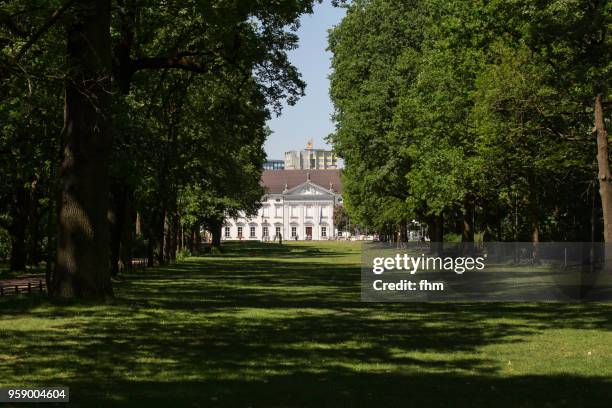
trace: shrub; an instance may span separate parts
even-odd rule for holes
[[[10,237],[8,233],[9,232],[4,229],[0,228],[0,260],[6,260],[10,257],[11,245],[10,241]]]
[[[192,256],[191,252],[187,249],[181,249],[177,251],[176,256],[176,260],[178,261],[182,261],[186,259],[187,258]]]

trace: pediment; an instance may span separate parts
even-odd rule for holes
[[[333,192],[322,187],[309,181],[301,184],[284,193],[285,195],[294,196],[312,196],[310,197],[319,196],[333,196]]]

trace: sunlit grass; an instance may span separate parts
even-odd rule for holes
[[[116,299],[108,304],[57,304],[34,297],[0,300],[0,386],[70,386],[72,403],[83,406],[368,406],[413,404],[417,406],[609,406],[608,394],[612,387],[612,307],[604,304],[373,304],[360,302],[359,267],[361,256],[358,242],[295,243],[283,245],[247,243],[231,244],[223,255],[189,259],[179,265],[135,271],[116,284]]]

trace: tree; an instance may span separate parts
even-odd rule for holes
[[[279,113],[281,100],[286,98],[291,105],[302,94],[304,85],[295,69],[287,60],[286,51],[295,47],[297,38],[284,28],[296,25],[300,14],[312,12],[312,0],[283,2],[278,5],[263,1],[215,2],[184,1],[167,3],[165,8],[156,9],[131,0],[120,1],[112,26],[117,33],[114,43],[114,75],[121,94],[127,95],[134,90],[134,85],[139,86],[147,83],[146,78],[156,71],[165,72],[169,69],[203,75],[212,75],[220,79],[228,76],[241,78],[233,91],[241,93],[244,85],[254,79],[272,108]],[[134,188],[126,181],[118,177],[113,185],[113,197],[119,197],[112,209],[115,235],[123,240],[128,239],[129,217],[120,215],[128,213]],[[112,242],[113,253],[118,253],[117,248],[129,247],[129,242]],[[133,145],[132,136],[128,135],[122,140]]]
[[[398,227],[413,216],[413,210],[405,203],[408,193],[405,176],[411,165],[404,143],[406,135],[393,131],[394,114],[399,98],[398,92],[403,81],[411,75],[410,68],[402,69],[397,64],[401,53],[418,48],[422,30],[419,17],[420,2],[404,2],[400,4],[384,1],[355,1],[348,7],[345,19],[330,32],[329,43],[333,56],[330,94],[335,106],[334,118],[338,125],[335,133],[329,136],[335,149],[344,160],[346,168],[343,174],[344,203],[353,220],[360,225],[378,230]]]
[[[46,232],[45,227],[51,211],[48,197],[53,187],[53,168],[58,164],[58,141],[61,128],[61,82],[47,77],[47,72],[55,72],[59,65],[56,59],[38,52],[40,47],[47,47],[54,52],[57,48],[50,44],[45,44],[32,49],[38,53],[19,64],[21,75],[11,75],[0,79],[0,172],[4,175],[0,187],[0,227],[10,233],[10,268],[15,271],[24,270],[27,265],[36,265],[42,258],[42,250],[47,251],[49,244],[42,239]],[[23,49],[21,37],[11,38],[7,36],[4,49]],[[0,38],[13,31],[4,32],[0,25]],[[58,34],[54,32],[52,37],[56,38]]]
[[[349,224],[349,217],[347,212],[344,206],[340,204],[336,204],[334,207],[333,220],[334,218],[334,227],[339,230],[343,230],[347,228]]]
[[[67,61],[67,73],[65,93],[65,113],[63,135],[63,156],[59,176],[60,180],[59,227],[57,258],[51,291],[55,297],[104,298],[113,295],[107,263],[109,235],[107,220],[108,202],[108,157],[111,144],[110,123],[110,103],[111,81],[110,1],[84,1],[74,5],[71,14],[72,20],[66,25]]]
[[[590,112],[593,132],[596,136],[597,150],[598,176],[603,217],[603,236],[605,242],[612,242],[612,188],[610,184],[610,169],[608,153],[607,131],[605,121],[605,108],[610,97],[610,73],[612,69],[612,43],[609,35],[612,24],[612,4],[608,1],[576,2],[566,2],[558,0],[548,0],[535,7],[529,1],[519,1],[511,8],[501,3],[493,10],[495,17],[502,21],[510,15],[520,15],[521,19],[513,18],[511,25],[496,27],[496,31],[505,34],[514,41],[524,43],[534,55],[538,56],[546,65],[550,74],[547,78],[547,83],[556,89],[561,97],[574,102],[572,108],[562,113],[566,120],[576,120],[577,115],[584,124],[585,107]]]
[[[53,2],[41,6],[38,2],[5,2],[0,14],[0,27],[7,35],[9,47],[2,50],[0,62],[1,78],[28,77],[28,72],[18,68],[19,63],[45,51],[44,42],[56,31],[64,31],[63,40],[54,43],[67,52],[54,54],[66,61],[60,74],[65,78],[65,124],[63,134],[63,156],[59,179],[60,189],[57,258],[51,289],[55,296],[101,298],[112,295],[108,264],[110,237],[107,218],[109,188],[108,169],[116,128],[117,106],[123,106],[134,90],[134,84],[147,83],[153,72],[177,71],[216,77],[221,81],[238,77],[240,81],[229,80],[238,91],[249,83],[254,86],[273,110],[280,111],[282,99],[292,103],[303,93],[304,84],[293,66],[288,62],[286,52],[296,46],[297,37],[289,31],[297,26],[300,15],[312,11],[313,0],[295,0],[278,3],[263,1],[167,2],[160,6],[127,0],[122,0],[111,10],[111,1]],[[127,214],[134,187],[120,177],[114,180],[112,217],[114,228],[125,231],[130,224],[129,217],[117,215]],[[124,134],[114,141],[132,147],[131,136]],[[115,239],[126,240],[129,234],[114,234]],[[178,118],[179,110],[170,116]],[[178,147],[178,134],[173,145]],[[30,31],[23,27],[37,27]],[[157,77],[163,82],[164,74]]]
[[[335,106],[336,131],[330,138],[345,163],[344,179],[346,208],[351,216],[381,231],[399,228],[405,220],[414,217],[428,222],[431,240],[442,241],[446,233],[459,233],[463,242],[471,242],[481,234],[481,239],[491,240],[495,231],[497,240],[581,239],[595,237],[597,206],[588,193],[594,170],[592,156],[593,142],[583,136],[592,125],[592,114],[598,112],[600,130],[605,124],[605,102],[600,110],[589,110],[594,95],[593,86],[603,90],[603,100],[609,87],[609,7],[608,2],[572,3],[550,0],[534,8],[532,2],[470,2],[431,0],[400,5],[386,0],[362,0],[348,4],[346,18],[330,33],[330,49],[334,52],[331,95]],[[600,164],[607,155],[600,147]],[[560,194],[558,182],[568,185]]]

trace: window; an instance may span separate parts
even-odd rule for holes
[[[282,218],[282,207],[280,206],[276,206],[275,209],[275,216],[280,218],[281,216]]]
[[[225,228],[225,237],[228,238],[230,237],[230,228],[231,227],[227,226]]]
[[[298,210],[297,206],[292,206],[291,209],[291,216],[294,217],[298,217]]]
[[[269,235],[268,227],[266,226],[264,226],[263,229],[263,237],[268,237]]]
[[[313,207],[311,206],[306,206],[306,217],[307,217],[311,218],[313,215]]]
[[[276,202],[281,202],[281,200],[282,199],[278,198],[277,197]]]
[[[321,226],[321,237],[325,238],[326,236],[327,238],[327,228],[323,226],[322,228]]]
[[[296,237],[297,235],[297,227],[291,227],[291,237]]]
[[[256,228],[255,226],[251,226],[250,229],[250,237],[252,238],[256,237]]]
[[[276,228],[275,226],[275,234],[278,238],[281,234],[281,227],[277,226]]]
[[[242,226],[238,226],[237,228],[238,238],[242,238],[243,234],[243,228]]]

